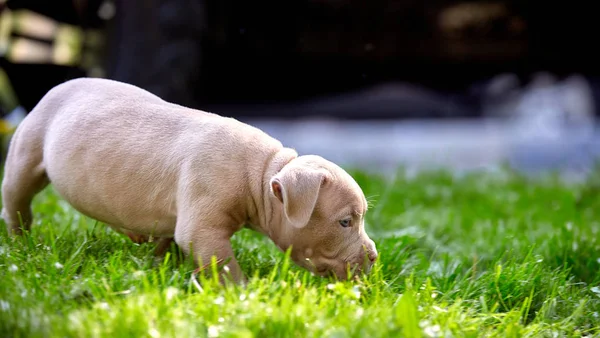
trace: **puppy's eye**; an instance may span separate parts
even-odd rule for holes
[[[340,220],[339,222],[341,226],[345,228],[350,226],[351,224],[351,219],[343,219],[345,220]]]

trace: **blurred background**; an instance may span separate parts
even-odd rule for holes
[[[290,0],[286,1],[180,0],[0,0],[0,110],[3,133],[8,134],[51,87],[72,78],[85,76],[109,78],[137,85],[173,102],[235,118],[257,126],[302,153],[320,154],[344,166],[392,174],[400,165],[410,170],[443,167],[456,170],[493,169],[506,164],[528,173],[555,171],[578,178],[590,172],[600,151],[595,122],[600,110],[600,73],[597,66],[600,54],[591,42],[599,28],[592,2],[580,0],[550,2],[515,0],[482,1],[440,0]]]

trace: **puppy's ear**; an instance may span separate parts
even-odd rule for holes
[[[314,210],[318,198],[321,185],[325,178],[326,172],[322,170],[309,169],[303,168],[296,168],[287,170],[281,172],[272,178],[270,182],[271,188],[271,192],[283,205],[284,214],[288,221],[296,228],[302,228],[307,224]]]

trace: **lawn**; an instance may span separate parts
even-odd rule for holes
[[[34,210],[37,218],[32,232],[22,238],[10,239],[3,230],[0,236],[0,337],[8,337],[420,337],[600,337],[600,180],[597,176],[580,183],[565,183],[551,176],[532,179],[505,170],[495,173],[474,173],[458,177],[443,171],[432,171],[410,176],[401,171],[393,178],[384,178],[352,171],[373,206],[367,214],[367,230],[376,243],[381,256],[371,274],[355,281],[343,282],[313,276],[289,262],[267,238],[246,230],[237,234],[234,239],[237,256],[250,281],[246,287],[220,287],[211,280],[193,277],[191,264],[174,262],[170,254],[165,260],[155,261],[152,257],[152,244],[139,245],[74,211],[49,188],[35,199]]]

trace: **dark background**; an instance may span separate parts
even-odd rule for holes
[[[591,1],[511,1],[371,0],[367,1],[337,0],[240,1],[222,0],[114,0],[115,15],[105,21],[97,14],[104,1],[40,1],[8,0],[4,6],[11,9],[28,8],[60,21],[104,30],[107,39],[103,54],[105,77],[135,84],[151,91],[170,101],[235,117],[267,117],[296,118],[316,115],[343,118],[432,118],[481,117],[481,93],[478,89],[495,75],[508,72],[516,74],[525,82],[537,71],[548,71],[560,77],[575,73],[583,74],[590,82],[597,98],[598,52],[593,46],[593,39],[598,31],[596,15]],[[29,110],[49,88],[70,78],[87,75],[86,70],[48,65],[16,65],[0,59],[0,65],[7,72],[23,106]],[[360,91],[388,83],[403,84],[375,101]]]

